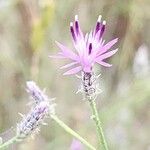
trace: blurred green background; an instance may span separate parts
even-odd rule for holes
[[[55,40],[59,41],[73,49],[73,45],[69,31],[69,24],[78,13],[81,26],[84,32],[88,32],[94,26],[98,16],[100,13],[107,22],[106,31],[104,37],[107,41],[117,37],[119,38],[119,42],[116,44],[119,49],[118,53],[113,58],[106,60],[114,65],[110,68],[104,68],[100,66],[96,66],[95,71],[102,74],[99,81],[102,91],[97,100],[98,108],[100,117],[103,123],[103,127],[109,144],[110,150],[150,150],[150,56],[150,0],[31,0],[0,0],[0,132],[5,141],[10,138],[13,134],[8,128],[15,127],[17,122],[21,119],[17,112],[27,113],[30,108],[26,105],[30,100],[25,90],[26,80],[34,80],[42,88],[46,88],[46,93],[51,97],[56,97],[57,106],[56,111],[60,118],[72,128],[79,133],[94,145],[97,144],[95,127],[93,122],[89,118],[91,114],[88,102],[82,100],[82,95],[75,93],[80,85],[80,80],[73,76],[62,76],[64,70],[58,69],[68,61],[64,60],[48,59],[48,55],[56,53],[58,49],[55,44]],[[72,137],[66,133],[52,120],[48,120],[48,126],[41,127],[41,132],[34,140],[28,139],[21,143],[10,147],[10,149],[21,150],[69,150],[72,141]]]

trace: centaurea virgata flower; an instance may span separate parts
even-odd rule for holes
[[[27,81],[26,84],[27,88],[26,89],[27,91],[35,102],[37,104],[42,101],[48,100],[48,98],[44,93],[44,92],[40,90],[40,89],[36,84],[34,81]]]
[[[51,109],[50,108],[51,113],[50,111],[51,115],[53,113],[54,115],[55,111],[55,108],[54,108],[56,104],[55,104],[51,102],[55,99],[53,98],[49,99],[47,95],[46,95],[44,91],[39,88],[34,81],[27,81],[26,84],[27,88],[26,89],[27,91],[35,102],[35,104],[37,104],[43,101],[45,101],[49,102]]]
[[[49,111],[50,107],[48,102],[47,101],[43,101],[41,102],[30,110],[30,111],[25,117],[23,114],[23,118],[21,122],[17,124],[17,139],[21,140],[25,138],[29,135],[30,135],[39,130],[40,125],[44,123],[44,119],[49,116]]]
[[[105,67],[111,67],[112,65],[108,63],[107,64],[104,60],[110,57],[116,53],[118,49],[113,50],[109,51],[112,47],[118,40],[117,38],[112,40],[107,43],[104,42],[106,41],[102,39],[105,30],[106,22],[107,21],[101,21],[101,16],[99,16],[95,27],[91,32],[84,35],[82,31],[81,30],[78,20],[78,16],[76,14],[75,19],[75,23],[71,22],[70,25],[70,30],[73,40],[74,46],[76,50],[75,52],[71,51],[69,48],[62,44],[58,42],[56,42],[57,46],[61,49],[60,50],[56,56],[51,56],[49,57],[62,58],[66,58],[72,61],[72,62],[66,65],[61,67],[61,69],[66,69],[70,68],[69,70],[64,73],[64,75],[68,75],[75,74],[79,72],[83,72],[82,77],[83,83],[83,87],[87,96],[89,96],[91,92],[91,89],[89,93],[89,89],[92,88],[95,93],[96,89],[93,89],[93,84],[95,80],[95,76],[94,78],[93,75],[92,70],[95,63],[99,64]]]
[[[21,138],[20,139],[25,137],[32,133],[33,131],[38,130],[38,126],[43,123],[44,123],[43,120],[47,117],[55,114],[55,105],[56,104],[52,103],[52,99],[49,99],[42,90],[38,87],[34,81],[27,81],[26,83],[27,87],[27,91],[35,102],[35,104],[33,108],[31,110],[27,115],[27,116],[22,115],[23,117],[23,119],[20,124],[17,125],[17,137]]]

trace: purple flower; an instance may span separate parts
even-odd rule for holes
[[[17,138],[19,139],[23,139],[27,137],[29,135],[39,130],[39,128],[38,128],[43,122],[46,117],[48,117],[50,107],[48,102],[44,101],[41,102],[30,110],[30,112],[25,116],[23,116],[23,118],[21,122],[17,125]]]
[[[72,141],[72,143],[70,149],[73,150],[83,150],[83,145],[80,143],[81,142],[75,139]]]
[[[55,105],[57,104],[53,103],[54,98],[50,98],[43,92],[45,91],[42,91],[34,81],[27,81],[26,83],[27,89],[26,89],[27,91],[30,95],[34,101],[37,106],[40,102],[44,102],[44,101],[49,103],[50,107],[49,111],[50,110],[49,114],[50,113],[51,114],[55,114]]]
[[[27,137],[27,136],[32,134],[38,131],[39,131],[40,124],[41,125],[47,124],[43,122],[47,117],[51,117],[50,116],[55,114],[55,105],[56,104],[52,103],[52,99],[49,99],[43,92],[36,84],[34,81],[27,81],[26,83],[27,87],[27,91],[31,96],[34,99],[35,103],[35,104],[31,109],[27,115],[23,115],[20,113],[18,113],[22,116],[22,120],[21,122],[17,124],[17,139],[21,140]]]
[[[110,57],[116,53],[118,49],[112,50],[113,51],[108,51],[118,40],[117,38],[112,40],[109,42],[105,44],[105,42],[102,38],[103,35],[105,30],[106,22],[106,21],[101,22],[101,16],[99,16],[95,27],[91,32],[84,35],[82,31],[81,30],[78,20],[78,16],[76,14],[75,18],[75,22],[73,23],[72,21],[70,24],[70,30],[73,40],[74,46],[76,50],[76,52],[71,51],[71,50],[62,44],[56,41],[57,46],[60,48],[60,52],[55,56],[51,56],[49,57],[60,58],[67,58],[71,60],[72,62],[66,65],[61,67],[61,69],[63,69],[68,68],[69,70],[63,74],[66,75],[75,74],[81,71],[88,73],[92,72],[93,65],[96,63],[106,67],[111,67],[112,65],[107,63],[104,61],[105,59]]]
[[[34,81],[28,81],[26,82],[27,90],[26,88],[27,91],[31,96],[34,101],[35,99],[35,103],[37,104],[42,101],[47,101],[48,99],[48,98],[42,90],[38,87]]]

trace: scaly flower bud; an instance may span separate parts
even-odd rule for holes
[[[26,115],[28,116],[24,116],[22,121],[17,125],[17,139],[21,140],[25,138],[29,135],[30,135],[36,131],[40,130],[39,129],[39,126],[43,123],[45,118],[48,116],[50,108],[49,103],[45,101],[41,102],[38,105],[31,109],[31,111]]]
[[[46,100],[47,102],[48,98],[44,93],[44,92],[40,90],[40,89],[36,84],[34,81],[27,81],[26,84],[27,88],[27,92],[31,95],[32,99],[36,101],[35,102],[37,105],[38,103]]]
[[[36,84],[36,83],[32,81],[29,81],[25,84],[27,84],[27,91],[31,96],[33,100],[34,98],[35,104],[36,104],[26,116],[22,115],[23,119],[17,126],[17,138],[20,139],[26,138],[29,135],[40,129],[38,127],[42,124],[44,124],[44,119],[49,116],[55,114],[55,105],[56,104],[52,103],[52,99],[49,99],[44,93]]]
[[[96,81],[99,76],[95,76],[93,72],[88,73],[86,72],[82,72],[82,91],[86,99],[91,100],[96,99],[96,98],[98,94],[99,92],[100,94],[100,90],[97,83],[96,82]]]
[[[36,104],[39,104],[40,102],[44,102],[44,101],[48,103],[49,103],[50,109],[49,110],[50,112],[48,113],[53,114],[55,114],[55,105],[57,104],[51,102],[55,99],[53,98],[54,99],[49,99],[47,95],[38,87],[34,81],[27,81],[26,83],[27,87],[27,91],[31,96],[33,100],[34,100]]]

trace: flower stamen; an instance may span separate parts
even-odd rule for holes
[[[75,15],[75,27],[77,35],[79,34],[79,26],[78,19],[78,15]]]
[[[73,22],[71,22],[70,25],[70,29],[74,42],[76,42],[76,37],[73,26]]]
[[[101,38],[102,37],[105,30],[106,23],[105,19],[102,24],[102,26],[100,34],[100,40]]]
[[[99,15],[96,26],[95,31],[95,35],[100,29],[101,23],[101,19],[102,17],[103,16]]]
[[[89,46],[89,56],[91,54],[92,50],[92,43],[90,43]]]

